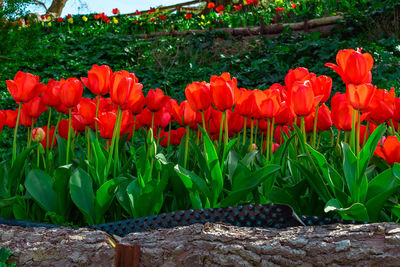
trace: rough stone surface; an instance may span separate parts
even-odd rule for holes
[[[132,233],[123,238],[117,238],[121,243],[131,245],[137,244],[141,246],[140,266],[146,266],[298,266],[400,266],[400,224],[388,223],[357,225],[336,225],[305,227],[295,227],[287,229],[270,229],[237,227],[223,224],[214,224],[208,223],[203,225],[198,224],[170,229],[162,229],[139,233]],[[84,228],[76,230],[68,228],[51,229],[39,228],[28,228],[0,225],[0,247],[6,246],[14,252],[9,262],[16,262],[18,266],[114,266],[115,249],[111,244],[117,240],[103,232]]]

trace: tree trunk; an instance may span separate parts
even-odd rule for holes
[[[387,266],[399,266],[400,260],[400,225],[393,223],[383,223],[381,224],[351,225],[334,225],[310,227],[296,227],[285,229],[242,228],[221,224],[199,224],[171,229],[129,234],[120,243],[141,245],[140,266],[278,266],[324,266],[328,265],[343,266],[376,266],[380,265]]]
[[[126,247],[132,247],[131,251],[135,251],[135,244],[140,246],[139,266],[278,266],[324,266],[328,265],[341,266],[399,266],[400,260],[400,224],[392,223],[382,223],[359,225],[342,225],[342,224],[306,227],[294,227],[285,229],[236,227],[224,224],[215,224],[208,223],[165,229],[161,229],[138,233],[132,233],[123,238],[113,237],[101,231],[85,229],[57,228],[51,229],[39,228],[26,228],[15,226],[0,225],[0,248],[5,246],[14,252],[8,263],[16,262],[18,266],[113,266],[115,262],[122,262],[118,257],[116,260],[114,244],[119,242]],[[125,259],[133,255],[121,255],[117,256]],[[132,262],[138,258],[131,257]]]
[[[56,17],[60,17],[63,9],[67,1],[68,0],[53,0],[51,5],[47,11],[47,14],[53,13]]]

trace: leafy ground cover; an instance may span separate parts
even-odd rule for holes
[[[370,83],[370,70],[373,84],[386,89],[399,86],[399,42],[392,30],[378,27],[364,28],[373,19],[383,18],[391,19],[390,7],[383,7],[373,16],[358,14],[345,18],[344,27],[328,39],[317,34],[293,36],[288,31],[277,39],[255,38],[233,38],[223,33],[209,32],[180,38],[164,37],[149,40],[137,38],[116,27],[55,27],[48,31],[40,24],[0,34],[0,45],[8,59],[2,59],[1,86],[2,91],[0,121],[6,125],[1,133],[2,160],[0,174],[0,216],[62,224],[93,224],[181,209],[214,207],[252,203],[288,203],[300,214],[331,216],[370,221],[398,220],[399,160],[396,155],[398,122],[398,101],[393,90],[374,89]],[[324,63],[335,62],[338,49],[363,47],[363,51],[350,51],[353,58],[361,62],[357,70],[348,70],[342,59],[337,62],[343,71],[336,75]],[[360,59],[359,55],[366,52],[373,56],[373,61]],[[285,109],[286,118],[279,124],[277,113]],[[190,90],[200,92],[195,101],[188,96]],[[100,88],[111,97],[98,100]],[[208,102],[212,102],[213,108],[198,108]],[[105,67],[92,68],[93,64],[111,66],[110,71]],[[48,86],[38,84],[35,74]],[[165,99],[164,93],[180,103]],[[360,120],[351,120],[360,111]],[[164,102],[157,107],[151,105],[159,101]],[[35,87],[31,96],[25,92]],[[331,110],[321,102],[331,103]],[[347,95],[335,93],[347,91]],[[245,110],[253,106],[253,112]],[[208,81],[201,84],[194,81]]]

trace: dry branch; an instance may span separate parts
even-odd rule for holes
[[[218,32],[224,32],[233,35],[242,36],[263,35],[267,35],[280,34],[285,28],[289,28],[293,31],[317,31],[321,29],[327,29],[326,25],[331,29],[336,25],[337,20],[343,19],[343,16],[332,16],[328,17],[310,20],[306,22],[290,23],[284,24],[280,24],[264,25],[256,27],[227,28],[214,29]],[[149,38],[163,36],[182,36],[190,34],[202,33],[203,32],[208,31],[208,29],[203,30],[199,29],[197,30],[178,31],[162,32],[156,32],[148,34],[140,34],[134,35],[141,38]]]

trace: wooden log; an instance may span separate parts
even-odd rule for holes
[[[400,260],[400,224],[392,223],[381,223],[358,225],[335,225],[304,227],[296,227],[284,229],[236,227],[224,224],[216,224],[206,223],[168,229],[162,229],[138,233],[132,233],[123,238],[113,237],[101,231],[82,229],[61,228],[47,229],[39,227],[35,228],[26,228],[15,226],[0,225],[0,248],[5,246],[14,252],[8,263],[16,262],[18,266],[113,266],[115,261],[115,244],[119,242],[119,247],[132,248],[133,252],[140,245],[140,253],[139,262],[140,266],[254,266],[324,266],[328,265],[341,266],[399,266]],[[131,257],[136,261],[136,256],[122,255],[120,250],[118,264]]]
[[[315,29],[323,26],[332,25],[337,25],[336,22],[339,19],[343,19],[343,16],[334,16],[330,17],[309,20],[307,22],[303,22],[284,24],[280,24],[264,25],[256,27],[225,28],[214,29],[218,32],[224,32],[233,35],[247,36],[256,35],[265,35],[281,33],[286,27],[290,28],[293,31],[300,31],[304,30],[312,32],[314,28]],[[194,30],[181,31],[165,32],[156,32],[148,34],[137,34],[133,36],[141,38],[148,38],[164,36],[182,36],[192,34],[201,33],[210,30],[206,29],[198,29]]]
[[[282,266],[325,266],[329,265],[340,266],[399,266],[400,260],[400,225],[395,223],[383,223],[381,224],[351,225],[335,225],[311,227],[297,227],[281,230],[277,229],[243,228],[221,224],[199,224],[171,229],[139,233],[133,233],[124,238],[121,242],[128,245],[140,244],[141,248],[140,266]]]

